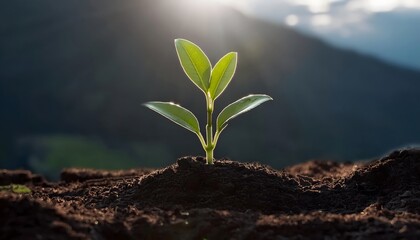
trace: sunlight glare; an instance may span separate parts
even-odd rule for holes
[[[330,6],[331,2],[334,2],[331,0],[318,0],[314,1],[300,0],[292,0],[291,2],[294,4],[306,6],[311,13],[322,13],[327,12],[330,10]]]
[[[326,26],[331,24],[331,17],[329,15],[325,14],[319,14],[321,15],[316,15],[311,18],[311,22],[313,26]]]
[[[212,4],[217,3],[228,4],[234,1],[230,0],[197,0],[200,2],[204,4]]]
[[[289,15],[285,18],[285,20],[286,24],[290,26],[294,26],[298,24],[299,23],[299,19],[298,16],[297,16],[293,14]]]

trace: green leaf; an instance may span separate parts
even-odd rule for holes
[[[199,122],[192,112],[178,105],[171,102],[148,102],[143,105],[167,118],[177,124],[199,135],[200,131]]]
[[[182,67],[186,74],[194,84],[198,87],[205,93],[206,93],[209,87],[210,76],[211,72],[211,64],[208,58],[202,50],[198,46],[191,42],[187,40],[183,39],[175,39],[175,45],[178,56]]]
[[[258,94],[254,95],[249,95],[238,100],[232,103],[222,110],[220,114],[218,115],[217,120],[217,129],[220,130],[224,128],[228,121],[236,117],[241,114],[246,112],[254,108],[267,101],[272,99],[270,96],[262,94]]]
[[[230,82],[235,72],[237,64],[237,52],[230,52],[220,59],[213,69],[211,74],[209,91],[211,96],[213,100],[215,99],[223,92]]]

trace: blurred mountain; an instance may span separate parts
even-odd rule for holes
[[[15,159],[19,139],[29,136],[56,134],[94,136],[113,143],[132,142],[158,143],[169,147],[173,157],[190,154],[203,154],[195,136],[142,107],[141,103],[152,100],[175,101],[192,110],[204,124],[204,97],[186,77],[179,65],[173,43],[174,38],[186,38],[200,45],[209,56],[213,64],[228,51],[239,51],[238,71],[231,84],[216,104],[216,112],[230,102],[250,93],[268,93],[275,100],[233,121],[224,133],[216,150],[216,157],[226,156],[241,161],[258,161],[271,164],[277,167],[311,158],[360,159],[382,154],[392,148],[420,142],[420,72],[401,68],[353,52],[336,49],[316,39],[297,33],[290,29],[245,16],[233,9],[200,1],[181,0],[127,1],[95,0],[85,1],[79,0],[60,2],[52,0],[29,1],[15,0],[0,2],[0,155],[5,159]]]
[[[361,52],[401,66],[420,70],[420,50],[417,46],[420,41],[420,32],[416,23],[420,22],[420,1],[392,0],[377,1],[373,0],[335,0],[313,1],[290,0],[286,1],[256,0],[227,0],[222,1],[233,6],[249,15],[269,21],[288,25],[301,32],[324,40],[332,45]]]

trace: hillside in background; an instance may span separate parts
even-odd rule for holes
[[[25,162],[34,151],[44,156],[46,149],[37,145],[44,136],[88,136],[105,142],[108,147],[140,152],[140,165],[146,161],[153,165],[153,154],[141,154],[150,148],[172,162],[176,157],[191,154],[203,154],[195,136],[142,107],[141,103],[152,100],[175,101],[195,112],[203,124],[205,113],[203,96],[186,77],[179,65],[173,42],[175,38],[186,38],[200,45],[209,56],[213,64],[227,51],[237,51],[239,55],[238,70],[231,84],[216,104],[216,112],[230,102],[250,93],[267,93],[276,100],[233,121],[223,134],[216,150],[216,157],[226,156],[241,161],[258,161],[278,167],[312,158],[331,158],[345,160],[367,158],[383,153],[392,148],[420,142],[420,108],[419,103],[420,73],[396,67],[366,56],[333,48],[318,40],[304,36],[284,27],[247,17],[232,9],[215,5],[204,5],[198,1],[144,0],[140,1],[80,0],[61,2],[51,0],[31,1],[16,0],[0,2],[0,154],[2,166],[11,166],[7,160],[13,160],[13,166],[25,166],[15,160]],[[126,147],[133,142],[142,144],[142,148]]]

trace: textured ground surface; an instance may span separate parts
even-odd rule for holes
[[[20,194],[5,190],[0,191],[0,239],[201,239],[410,239],[420,239],[420,150],[405,150],[395,152],[383,158],[365,164],[339,163],[324,161],[312,161],[279,170],[255,163],[247,164],[226,160],[218,161],[212,166],[204,165],[202,158],[188,157],[182,158],[169,167],[153,171],[149,169],[111,172],[70,169],[62,173],[62,181],[54,183],[47,182],[41,177],[26,171],[12,171],[0,170],[0,185],[15,184],[26,184],[33,192],[29,194]]]

